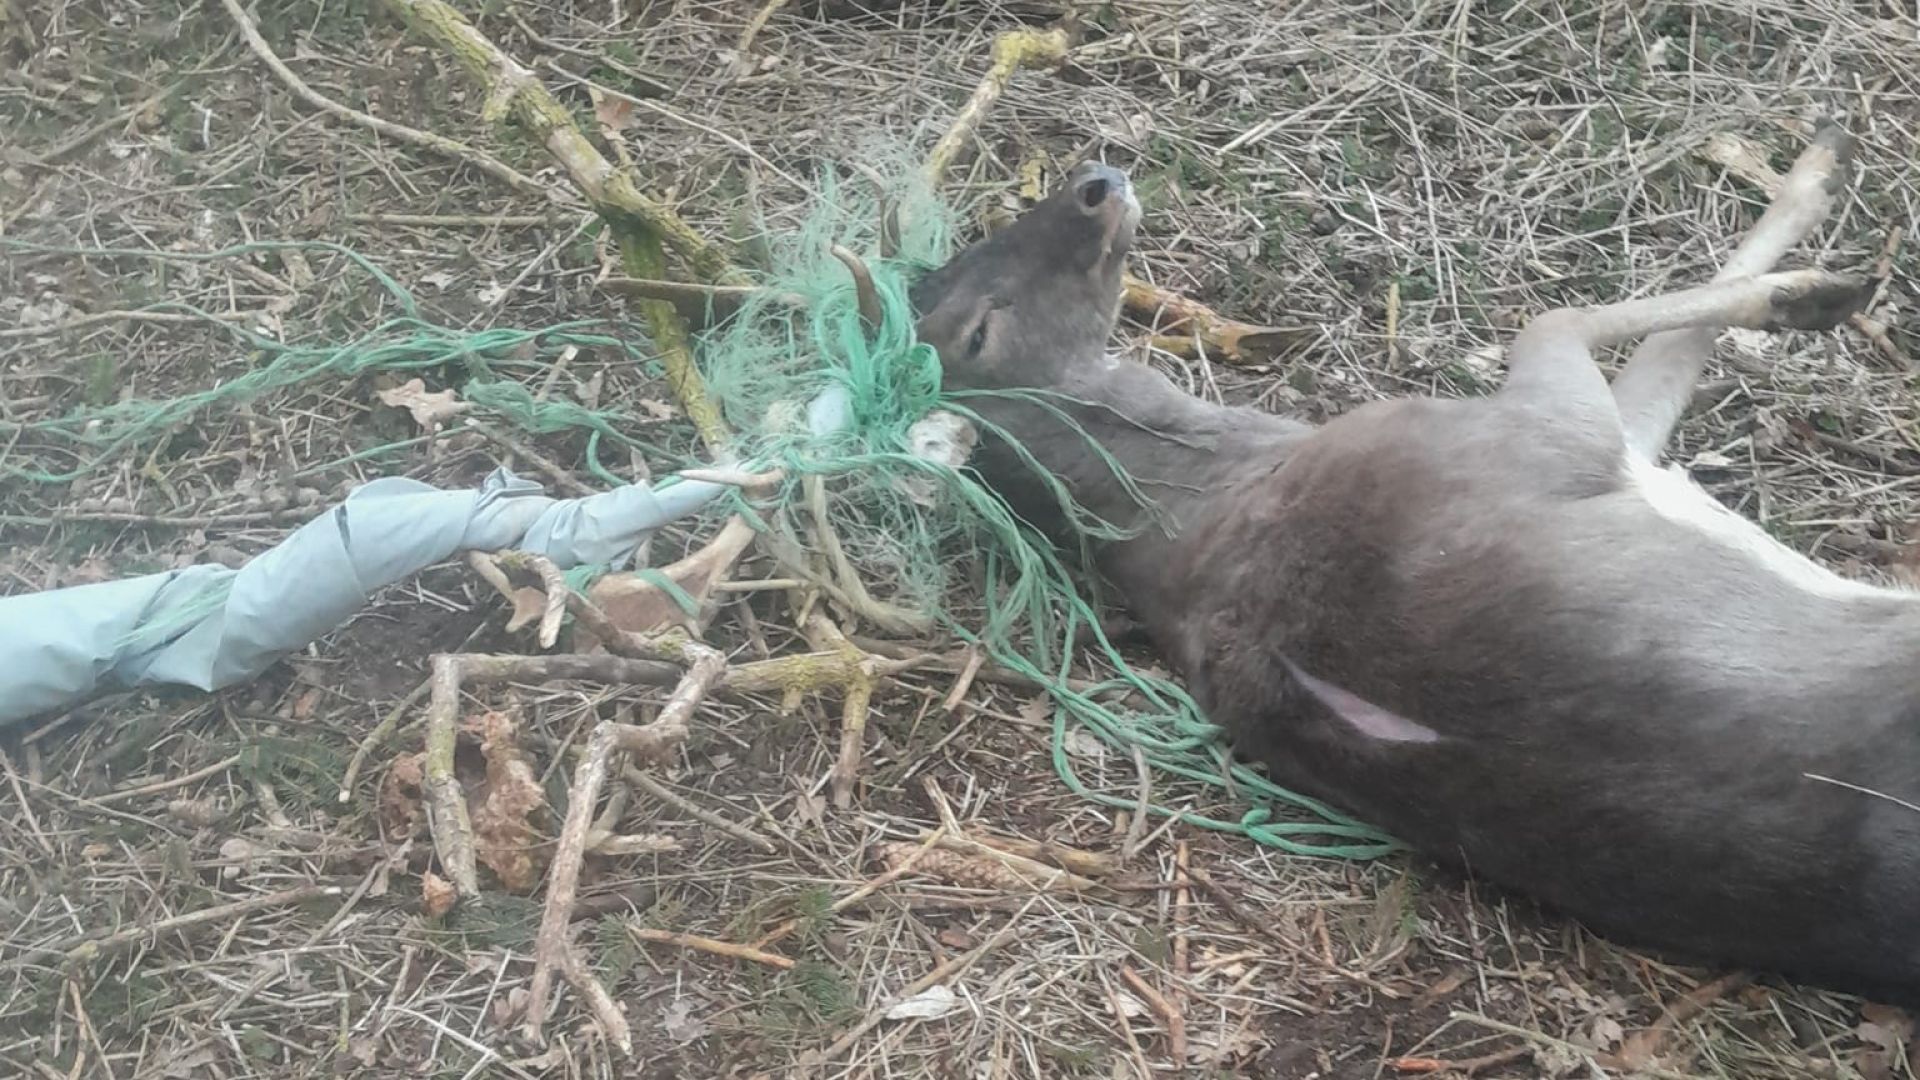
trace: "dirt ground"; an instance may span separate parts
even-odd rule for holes
[[[1167,1074],[1354,1080],[1401,1075],[1910,1078],[1911,1017],[1869,1002],[1640,953],[1415,858],[1307,859],[1182,824],[1129,835],[1129,817],[1073,794],[1053,772],[1051,724],[1030,690],[977,679],[950,710],[951,670],[886,680],[872,703],[861,786],[844,810],[825,797],[839,742],[839,698],[713,697],[652,788],[621,788],[620,831],[669,837],[677,850],[588,860],[577,947],[631,1025],[634,1057],[615,1057],[577,992],[561,990],[540,1046],[519,1038],[542,894],[499,879],[447,918],[422,909],[427,834],[409,835],[392,767],[421,748],[413,693],[439,651],[534,652],[495,594],[458,562],[387,590],[349,626],[241,688],[116,694],[5,733],[0,748],[0,1072],[23,1077],[572,1076],[1139,1077]],[[1480,394],[1497,380],[1499,336],[1530,312],[1704,279],[1764,203],[1752,161],[1784,171],[1816,110],[1842,113],[1862,141],[1856,192],[1794,263],[1891,272],[1867,324],[1829,335],[1728,335],[1672,454],[1729,504],[1842,572],[1884,580],[1913,574],[1920,470],[1914,294],[1920,119],[1920,21],[1888,0],[1804,4],[1115,0],[1080,6],[1080,41],[1065,66],[1017,75],[948,184],[970,220],[1019,208],[1022,181],[1097,155],[1133,171],[1147,208],[1135,273],[1243,319],[1291,330],[1287,353],[1253,365],[1195,362],[1154,350],[1134,321],[1121,344],[1204,393],[1322,419],[1386,394]],[[470,334],[632,314],[595,283],[611,254],[584,202],[553,203],[505,176],[568,191],[566,176],[520,125],[487,123],[487,95],[444,49],[372,0],[267,4],[0,0],[0,590],[10,594],[255,555],[352,486],[385,474],[463,485],[527,449],[595,488],[581,432],[430,438],[377,394],[415,376],[430,390],[460,383],[476,360],[455,352],[406,371],[331,362],[323,376],[161,420],[112,446],[41,426],[81,410],[229,387],[297,344],[316,365],[339,346],[413,340],[395,298],[344,253],[361,255],[415,296],[421,322]],[[746,206],[790,223],[820,169],[840,172],[875,133],[930,148],[987,67],[994,34],[1059,18],[1063,3],[791,0],[739,48],[760,0],[464,0],[455,4],[699,233],[750,253]],[[670,471],[699,452],[669,393],[616,347],[588,345],[558,371],[507,349],[487,360],[533,392],[606,410],[658,456],[598,448],[614,472]],[[841,905],[880,874],[876,845],[914,841],[942,821],[938,795],[967,835],[1045,841],[1121,866],[1101,892],[1052,891],[924,867]],[[476,690],[467,706],[517,723],[558,827],[577,745],[597,718],[652,715],[659,689],[556,682]],[[802,649],[781,592],[738,592],[709,637],[744,654]],[[1131,798],[1142,784],[1131,760],[1089,751],[1078,764],[1095,789]],[[639,938],[635,929],[747,944],[792,923],[756,960]],[[1156,802],[1228,813],[1216,788],[1149,776]],[[356,747],[402,703],[405,726],[336,797]],[[457,141],[442,152],[367,127],[367,114]],[[309,93],[302,96],[248,44],[237,9]],[[657,565],[699,546],[702,525],[658,537]]]

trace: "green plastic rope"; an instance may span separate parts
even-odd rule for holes
[[[1052,762],[1062,782],[1077,794],[1104,805],[1137,809],[1138,801],[1092,790],[1075,772],[1066,749],[1072,724],[1126,755],[1137,748],[1153,770],[1220,789],[1231,787],[1249,806],[1233,820],[1152,805],[1147,810],[1294,854],[1367,860],[1401,849],[1392,837],[1232,762],[1221,735],[1178,684],[1134,671],[1107,638],[1056,549],[1023,522],[971,472],[920,459],[909,451],[908,430],[932,408],[951,410],[1009,443],[1085,540],[1119,539],[1131,535],[1078,506],[1063,485],[1012,438],[968,407],[985,393],[946,389],[936,353],[914,336],[908,289],[916,274],[943,261],[950,251],[947,213],[907,169],[885,197],[921,227],[902,235],[899,258],[867,261],[883,308],[878,327],[865,326],[848,273],[826,255],[830,241],[872,250],[878,202],[841,194],[830,176],[820,182],[822,205],[777,254],[768,292],[800,295],[806,303],[798,316],[775,300],[749,300],[731,321],[703,338],[702,362],[711,390],[756,463],[783,468],[791,491],[806,474],[834,478],[831,522],[843,544],[891,566],[900,594],[892,602],[920,609],[955,637],[979,646],[992,660],[1041,684],[1054,700]],[[1048,411],[1079,434],[1128,495],[1151,514],[1157,510],[1119,463],[1059,407],[1060,395],[1040,390],[1000,391]],[[846,391],[849,427],[817,435],[793,420],[793,407],[836,385]],[[1092,690],[1075,690],[1068,674],[1080,628],[1092,629],[1100,656],[1118,674]],[[949,570],[970,561],[982,567],[988,585],[980,612],[951,611]],[[921,507],[900,494],[902,480],[932,478],[940,491],[939,509]],[[1108,690],[1133,692],[1149,705],[1146,711],[1123,710],[1101,702]]]

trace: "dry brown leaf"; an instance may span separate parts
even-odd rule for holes
[[[537,588],[522,586],[514,589],[511,595],[512,609],[504,629],[511,634],[526,626],[538,622],[545,614],[547,599],[545,592]]]
[[[452,910],[457,899],[457,891],[453,885],[430,871],[426,871],[422,877],[423,910],[430,918],[441,918]]]
[[[692,623],[698,632],[700,620],[690,618],[673,597],[647,580],[632,574],[610,574],[593,583],[587,594],[616,627],[629,632],[645,634]],[[751,526],[738,519],[729,522],[713,540],[692,554],[660,571],[695,601],[704,615],[713,609],[708,602],[716,585],[730,575],[737,560],[756,535]],[[597,652],[602,648],[596,637],[583,628],[576,631],[576,648],[582,652]]]
[[[1710,137],[1700,149],[1701,156],[1721,166],[1771,196],[1779,190],[1783,178],[1768,164],[1766,152],[1750,140],[1730,132],[1720,132]]]
[[[479,718],[482,731],[481,752],[486,763],[484,793],[470,799],[476,858],[496,874],[505,888],[512,892],[531,892],[540,882],[542,869],[534,857],[542,836],[532,823],[532,818],[547,806],[530,758],[518,747],[516,727],[508,713],[494,711]]]
[[[421,428],[429,432],[437,431],[445,421],[468,410],[472,406],[458,400],[455,391],[449,389],[427,393],[423,379],[415,378],[400,386],[377,392],[377,396],[382,403],[391,407],[406,409]]]
[[[412,836],[423,820],[424,753],[416,753],[395,759],[383,779],[378,800],[378,807],[388,838],[396,842]]]
[[[632,125],[634,108],[632,101],[624,97],[607,93],[596,86],[589,86],[589,94],[596,120],[606,134],[614,135]]]
[[[504,1030],[511,1027],[524,1014],[528,993],[524,986],[512,988],[506,993],[495,998],[491,1008],[491,1018],[496,1028]]]

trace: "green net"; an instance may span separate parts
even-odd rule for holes
[[[971,472],[912,454],[909,432],[930,410],[945,409],[993,431],[969,406],[970,395],[943,388],[937,355],[914,337],[907,287],[952,252],[956,215],[928,189],[907,157],[878,147],[862,159],[893,162],[876,184],[843,184],[826,174],[796,228],[772,231],[766,289],[698,341],[702,371],[749,464],[781,467],[788,478],[772,505],[802,511],[809,479],[826,492],[824,516],[870,590],[1042,685],[1053,700],[1052,763],[1066,787],[1094,802],[1137,811],[1140,802],[1085,783],[1076,767],[1090,737],[1129,762],[1137,752],[1152,770],[1209,788],[1237,813],[1213,817],[1190,808],[1150,805],[1146,810],[1299,854],[1369,860],[1399,848],[1392,838],[1233,762],[1219,731],[1176,683],[1135,670],[1107,638],[1079,583],[1085,550],[1063,554],[1021,521]],[[609,350],[649,365],[637,327],[614,320],[585,320],[534,330],[458,331],[424,319],[406,288],[352,250],[326,243],[253,243],[200,255],[49,247],[0,238],[0,250],[114,258],[223,259],[280,248],[339,255],[375,282],[395,313],[346,343],[269,338],[195,308],[167,303],[145,309],[188,313],[227,334],[249,361],[244,373],[203,390],[165,399],[128,399],[36,422],[0,423],[0,437],[58,448],[62,467],[29,455],[0,456],[0,480],[55,485],[83,477],[166,436],[203,413],[324,380],[343,380],[369,371],[449,370],[465,373],[458,393],[484,413],[524,432],[584,430],[589,471],[609,487],[625,482],[599,460],[603,443],[636,448],[674,465],[691,464],[692,432],[679,432],[678,452],[633,438],[637,417],[538,397],[530,390],[569,346]],[[897,257],[868,260],[884,309],[878,327],[861,320],[851,276],[829,250],[834,243],[864,254],[876,250],[884,205],[899,211]],[[1111,526],[1077,508],[1059,482],[1028,460],[1085,538],[1116,535]],[[1089,661],[1106,674],[1092,687],[1069,676],[1083,631],[1096,641]],[[761,529],[785,529],[793,516],[734,500],[714,512],[741,510]],[[342,459],[308,465],[301,474],[402,451],[423,437],[363,448]],[[825,401],[836,402],[846,422],[821,429],[809,416]],[[1087,447],[1125,482],[1125,470],[1090,439]],[[583,566],[567,575],[580,588],[599,570]],[[1037,405],[1056,407],[1040,392],[1028,392]]]
[[[774,240],[766,293],[700,341],[710,393],[740,437],[743,456],[785,470],[790,502],[809,475],[832,483],[826,514],[836,536],[871,579],[892,586],[891,603],[917,611],[999,663],[1042,684],[1054,700],[1052,760],[1061,780],[1077,794],[1107,805],[1138,809],[1139,801],[1091,788],[1075,770],[1072,732],[1084,731],[1128,759],[1137,749],[1152,769],[1230,792],[1245,808],[1236,818],[1158,806],[1147,809],[1295,853],[1367,859],[1396,849],[1393,839],[1232,761],[1221,735],[1178,684],[1136,671],[1106,637],[1072,567],[1052,545],[1021,521],[973,473],[914,455],[908,432],[931,409],[946,409],[999,436],[967,403],[977,395],[944,389],[937,355],[914,337],[908,290],[915,276],[951,254],[955,217],[908,165],[881,174],[879,185],[843,185],[823,176],[815,204],[800,227]],[[867,259],[883,308],[879,326],[869,329],[860,316],[852,275],[829,251],[834,243],[863,254],[877,250],[880,224],[888,206],[899,211],[898,256]],[[1085,537],[1116,536],[1111,526],[1082,511],[1049,472],[1027,459]],[[1085,632],[1095,639],[1096,660],[1113,675],[1091,688],[1069,677],[1075,642]],[[832,390],[840,394],[848,423],[821,432],[807,425],[806,405]],[[1087,445],[1147,505],[1119,464],[1089,438]],[[1025,391],[1030,399],[1071,422],[1041,391]],[[938,500],[918,500],[909,493],[916,483],[936,488]],[[973,571],[973,589],[954,579],[962,571]],[[778,298],[800,297],[798,310]]]

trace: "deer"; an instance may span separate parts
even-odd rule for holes
[[[1142,207],[1124,170],[1088,161],[1017,219],[916,278],[909,293],[917,333],[986,425],[970,469],[1039,532],[1065,535],[1067,509],[1008,444],[1016,440],[1083,510],[1127,531],[1094,547],[1095,569],[1236,752],[1281,783],[1379,827],[1436,862],[1464,870],[1626,945],[1855,992],[1910,998],[1920,974],[1920,593],[1846,578],[1781,543],[1661,458],[1723,329],[1827,331],[1864,308],[1877,281],[1857,275],[1774,267],[1818,226],[1851,183],[1853,140],[1836,121],[1821,120],[1766,210],[1709,282],[1689,289],[1533,316],[1510,342],[1503,382],[1483,397],[1400,397],[1366,403],[1320,424],[1194,397],[1149,365],[1109,350]],[[1594,357],[1598,349],[1639,343],[1611,383]],[[1134,479],[1134,490],[1087,445],[1091,438]]]

